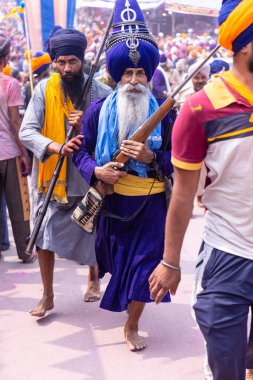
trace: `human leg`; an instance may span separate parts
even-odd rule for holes
[[[136,301],[133,301],[129,304],[128,309],[128,319],[124,327],[124,333],[126,342],[128,347],[130,351],[138,351],[143,349],[147,346],[146,345],[143,338],[140,336],[138,334],[139,319],[140,319],[142,313],[145,306],[145,303]]]
[[[253,307],[251,304],[251,324],[249,337],[248,342],[246,360],[246,369],[247,367],[246,374],[246,380],[253,380]]]
[[[37,253],[38,251],[38,257],[43,287],[43,294],[42,298],[36,307],[30,311],[30,315],[38,317],[43,317],[47,311],[53,309],[54,305],[53,298],[54,298],[53,287],[53,274],[54,268],[55,256],[54,252],[49,251],[38,248]]]
[[[100,298],[100,282],[98,276],[98,267],[96,266],[89,266],[89,271],[87,288],[86,292],[84,296],[84,301],[87,302],[94,302],[99,300]]]
[[[1,247],[2,251],[7,250],[8,250],[10,246],[8,228],[7,221],[6,202],[5,196],[3,192],[2,196],[2,200],[0,208],[1,210],[1,214],[0,216],[2,224],[2,240]]]
[[[238,380],[245,379],[247,339],[247,321],[249,305],[251,302],[251,291],[253,284],[252,278],[253,272],[253,264],[251,261],[232,255],[214,249],[208,262],[205,269],[202,282],[203,290],[197,297],[197,301],[194,306],[197,321],[207,344],[208,361],[213,374],[214,380]]]

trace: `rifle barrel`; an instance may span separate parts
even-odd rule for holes
[[[162,104],[149,118],[149,119],[140,126],[132,136],[130,140],[144,143],[150,134],[172,108],[175,103],[175,98],[183,87],[196,75],[204,64],[219,50],[220,46],[218,44],[204,60],[200,62],[196,69],[190,74],[187,77],[174,91]],[[123,164],[127,162],[128,157],[122,153],[119,148],[114,154],[113,159]]]

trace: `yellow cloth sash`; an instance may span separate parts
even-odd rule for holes
[[[225,107],[237,101],[235,97],[229,90],[225,84],[221,79],[221,78],[240,95],[249,102],[249,104],[253,106],[253,93],[242,83],[233,75],[231,71],[226,71],[218,76],[216,75],[212,77],[212,81],[205,86],[204,89],[205,92],[212,104],[215,109],[220,109]]]
[[[46,86],[45,95],[45,118],[43,127],[41,132],[43,136],[47,137],[53,141],[62,144],[64,143],[66,137],[65,126],[65,116],[69,119],[69,114],[68,110],[71,111],[74,109],[71,100],[67,98],[67,107],[64,106],[62,89],[60,83],[61,79],[59,73],[54,73],[50,77]],[[58,160],[58,156],[54,154],[44,163],[39,162],[38,192],[44,195],[46,194]],[[66,176],[67,164],[65,159],[61,169],[60,174],[52,195],[51,200],[55,200],[60,203],[66,203],[68,202],[66,190]]]
[[[118,182],[114,186],[114,192],[121,195],[128,196],[143,196],[157,194],[165,191],[165,187],[164,183],[154,179],[150,178],[143,178],[128,174],[126,177],[121,177]]]
[[[253,14],[253,9],[252,0],[242,0],[229,15],[227,19],[222,24],[219,29],[219,44],[223,47],[229,50],[232,50],[232,44],[235,39],[245,30],[252,24]]]
[[[235,89],[238,94],[239,94],[249,102],[249,104],[253,106],[253,93],[242,83],[235,77],[231,71],[226,71],[221,74],[221,77],[234,89]]]

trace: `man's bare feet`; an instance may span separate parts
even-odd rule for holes
[[[144,338],[138,335],[138,329],[128,328],[127,325],[125,325],[124,332],[126,342],[128,347],[130,351],[138,351],[143,350],[146,346],[145,341],[144,343]]]
[[[31,316],[40,317],[41,317],[45,316],[46,312],[54,308],[53,296],[49,297],[45,296],[44,295],[36,307],[30,311]]]
[[[94,302],[100,300],[100,281],[98,280],[94,280],[96,281],[89,281],[88,284],[86,293],[84,295],[84,302]]]
[[[253,380],[253,369],[246,369],[246,380]]]

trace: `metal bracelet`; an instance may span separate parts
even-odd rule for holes
[[[58,155],[59,156],[61,157],[62,155],[62,151],[63,147],[67,144],[65,143],[63,143],[60,148]]]
[[[163,260],[161,260],[160,263],[166,267],[171,268],[171,269],[180,271],[181,269],[181,267],[177,267],[173,265],[167,263]]]

